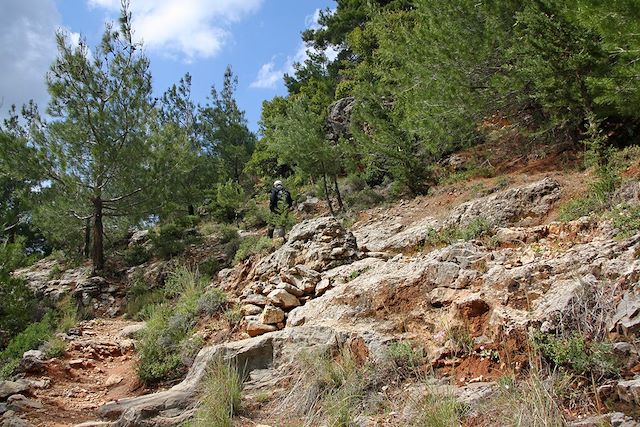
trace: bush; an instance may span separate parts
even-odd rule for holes
[[[180,227],[174,223],[168,223],[155,229],[150,232],[150,238],[153,244],[154,249],[157,255],[162,258],[167,259],[182,253],[185,248],[185,244],[182,240],[184,236],[184,228]]]
[[[485,218],[477,218],[465,226],[451,226],[438,229],[433,228],[428,231],[425,243],[425,249],[443,246],[450,245],[459,240],[467,241],[489,236],[493,232],[493,228]]]
[[[268,223],[270,213],[268,209],[258,205],[255,200],[251,200],[248,204],[246,211],[243,218],[243,223],[247,229],[255,229],[266,226]]]
[[[444,337],[452,343],[454,352],[464,355],[472,352],[474,348],[474,342],[468,327],[464,325],[452,325],[446,332]]]
[[[421,366],[424,360],[424,352],[422,348],[416,348],[408,341],[401,341],[390,344],[387,348],[387,355],[391,362],[403,373],[407,373]]]
[[[151,258],[151,254],[143,246],[135,245],[135,246],[128,248],[124,251],[123,258],[128,267],[136,266],[142,264],[146,262]]]
[[[167,280],[165,291],[167,297],[176,299],[174,307],[166,303],[155,306],[150,315],[146,327],[142,333],[140,342],[138,374],[141,380],[147,384],[179,378],[186,370],[186,363],[196,349],[197,345],[202,345],[201,341],[187,342],[196,323],[200,297],[207,281],[197,273],[184,267],[179,267],[171,273]]]
[[[283,403],[284,407],[289,407],[302,415],[306,415],[315,422],[334,426],[349,426],[354,424],[356,416],[364,412],[370,396],[376,396],[376,389],[382,384],[387,382],[387,378],[380,377],[387,371],[375,368],[370,364],[356,359],[348,347],[342,347],[336,356],[302,353],[300,358],[299,369],[300,378]]]
[[[202,274],[211,278],[215,278],[217,274],[224,266],[217,258],[213,257],[204,260],[198,263],[198,271],[202,273]]]
[[[412,425],[430,427],[456,427],[462,425],[461,421],[466,409],[464,405],[457,400],[454,396],[440,394],[439,393],[428,392],[418,403],[417,408],[417,415],[412,421]]]
[[[246,236],[240,240],[240,243],[237,251],[234,256],[233,263],[236,264],[246,259],[255,254],[267,253],[273,246],[272,239],[265,236]]]
[[[2,242],[0,239],[0,349],[4,348],[6,342],[23,330],[25,326],[37,319],[37,301],[32,292],[26,285],[25,281],[11,275],[12,271],[29,263],[30,259],[25,254],[23,242],[19,240],[15,243]]]
[[[213,218],[221,222],[230,223],[240,219],[240,215],[244,205],[245,197],[243,188],[237,183],[233,181],[228,181],[225,183],[217,183],[214,191],[210,205],[211,211]]]
[[[496,425],[515,426],[548,427],[560,427],[568,425],[564,419],[562,410],[558,403],[563,399],[556,393],[559,387],[557,374],[553,374],[547,378],[543,379],[540,372],[534,368],[525,379],[518,383],[509,379],[499,382],[501,387],[498,394],[483,405],[479,411],[489,419],[495,420]]]
[[[640,231],[640,206],[636,206],[622,205],[612,210],[608,215],[611,219],[614,227],[617,229],[616,236],[618,238],[627,238],[632,236]]]
[[[43,349],[47,358],[55,358],[63,356],[66,350],[67,343],[61,338],[57,336],[53,336],[45,343]]]
[[[160,289],[155,289],[144,281],[141,275],[136,277],[135,276],[133,283],[127,292],[126,299],[127,297],[126,313],[128,318],[139,320],[143,320],[149,317],[149,307],[164,301],[164,291]]]
[[[211,426],[220,427],[231,427],[233,415],[237,413],[240,408],[241,402],[241,382],[237,370],[226,361],[221,358],[217,358],[209,368],[202,383],[199,400],[200,404],[193,419],[186,425],[196,427],[207,427]]]
[[[594,376],[598,379],[613,377],[619,375],[619,366],[611,344],[603,341],[593,341],[589,342],[582,336],[575,334],[571,337],[561,338],[549,334],[535,333],[532,340],[533,346],[544,358],[555,366],[561,367],[582,376]]]
[[[227,321],[229,328],[233,330],[239,325],[243,318],[242,310],[238,305],[233,307],[229,308],[224,311],[223,315]]]
[[[228,297],[221,289],[217,288],[212,288],[203,294],[198,301],[198,306],[197,310],[198,314],[212,316],[218,313],[227,306],[228,302]]]
[[[365,210],[378,205],[385,201],[385,197],[381,194],[375,190],[371,188],[365,188],[357,192],[345,195],[345,202],[352,210],[357,211]]]
[[[53,314],[49,312],[38,322],[32,323],[12,339],[4,350],[0,353],[1,375],[5,378],[10,376],[25,352],[29,350],[35,349],[46,342],[53,334],[56,328],[56,323]]]

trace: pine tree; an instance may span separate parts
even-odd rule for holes
[[[91,53],[83,40],[74,47],[63,31],[57,34],[58,55],[47,76],[47,83],[51,97],[48,112],[54,118],[34,141],[47,161],[49,174],[57,194],[49,208],[52,215],[72,214],[78,221],[90,220],[94,273],[104,269],[105,261],[104,249],[105,219],[112,219],[122,226],[139,220],[141,202],[133,196],[141,194],[149,182],[151,150],[146,135],[148,118],[151,114],[151,79],[148,60],[142,52],[142,46],[133,41],[128,3],[123,1],[118,30],[107,24],[100,45]]]
[[[218,92],[212,85],[209,101],[205,106],[199,109],[201,134],[203,139],[203,145],[207,153],[218,158],[221,164],[222,181],[230,179],[240,184],[244,167],[254,150],[256,141],[255,135],[248,128],[244,113],[237,105],[234,94],[237,87],[237,79],[233,74],[232,70],[229,65],[225,71],[222,90]]]

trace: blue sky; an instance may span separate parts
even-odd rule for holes
[[[131,0],[134,30],[144,43],[146,52],[150,59],[155,93],[159,95],[188,71],[192,76],[192,93],[196,102],[204,103],[213,83],[220,90],[225,67],[230,64],[239,80],[236,96],[240,108],[245,110],[251,130],[257,130],[262,100],[287,93],[281,80],[284,72],[291,71],[292,62],[304,60],[304,48],[300,35],[304,29],[316,25],[317,13],[321,9],[336,7],[333,0]],[[0,94],[2,117],[12,103],[19,105],[33,99],[44,109],[48,98],[43,77],[56,54],[54,38],[56,29],[63,28],[73,38],[84,36],[93,48],[103,32],[105,21],[117,19],[120,0],[4,0],[0,23],[4,31],[0,35],[0,55],[3,59],[0,69]]]

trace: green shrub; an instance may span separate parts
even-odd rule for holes
[[[567,425],[559,404],[564,399],[557,392],[561,387],[557,373],[553,373],[543,378],[538,369],[535,368],[529,371],[529,376],[518,382],[512,377],[504,377],[499,382],[500,387],[499,392],[487,401],[483,403],[479,410],[486,418],[495,421],[495,425],[508,426],[555,427],[562,427]]]
[[[146,262],[151,258],[151,254],[143,246],[135,245],[135,246],[128,248],[124,251],[123,258],[128,267],[136,266],[142,264]]]
[[[66,350],[67,343],[61,338],[57,336],[52,336],[44,345],[43,347],[46,357],[51,358],[55,358],[63,356]]]
[[[25,255],[24,240],[18,239],[14,244],[0,239],[0,349],[4,348],[8,340],[23,330],[25,326],[37,319],[37,301],[32,292],[27,286],[24,280],[12,276],[11,271],[26,265],[33,260]]]
[[[60,332],[66,332],[70,329],[76,326],[78,320],[78,316],[77,303],[69,296],[58,303],[56,308],[57,314],[57,330]]]
[[[203,289],[207,283],[207,279],[200,275],[199,271],[192,270],[184,266],[179,266],[172,271],[168,276],[165,282],[164,292],[166,297],[172,299],[185,294],[185,292],[193,292],[193,289]]]
[[[466,355],[472,352],[474,348],[474,342],[468,327],[465,325],[453,325],[447,329],[445,335],[445,339],[450,340],[453,346],[453,350],[458,354]]]
[[[599,341],[587,341],[584,337],[577,334],[563,339],[550,334],[543,334],[538,332],[533,335],[532,340],[533,346],[543,357],[554,365],[567,369],[579,375],[586,376],[594,376],[599,379],[619,375],[619,367],[611,343]]]
[[[401,341],[390,344],[387,348],[387,356],[394,365],[402,371],[409,371],[421,366],[424,361],[424,352],[422,348],[415,348],[410,341]]]
[[[264,207],[258,205],[255,200],[251,200],[248,204],[243,218],[243,223],[247,229],[255,229],[266,226],[268,223],[270,213],[268,209]]]
[[[589,190],[588,195],[567,202],[560,207],[559,220],[567,222],[577,219],[584,216],[601,213],[610,206],[611,196],[619,184],[619,178],[616,172],[618,167],[612,166],[601,166],[596,168],[597,177],[589,186]]]
[[[246,259],[255,254],[267,253],[273,246],[272,239],[265,236],[252,236],[247,236],[241,239],[239,246],[232,262],[236,264]]]
[[[365,411],[368,398],[375,394],[376,389],[381,382],[380,375],[382,371],[378,371],[369,363],[358,362],[348,347],[342,347],[336,356],[302,353],[299,361],[300,379],[283,404],[296,412],[306,415],[316,423],[334,426],[353,426],[357,416]]]
[[[187,229],[196,227],[200,220],[200,218],[196,215],[185,215],[174,219],[174,223],[180,228]]]
[[[4,379],[10,376],[25,352],[29,350],[36,349],[47,341],[53,334],[56,328],[56,322],[53,314],[49,312],[38,322],[32,323],[12,339],[4,350],[0,354],[0,363],[2,366],[1,370]]]
[[[186,353],[193,354],[195,341],[187,343],[196,324],[200,298],[207,281],[197,273],[184,267],[178,267],[168,276],[165,292],[166,296],[174,299],[174,306],[167,303],[155,306],[150,315],[140,341],[138,374],[143,383],[150,384],[178,378],[186,371]]]
[[[210,204],[211,213],[214,219],[221,222],[230,223],[240,219],[240,215],[244,205],[245,197],[243,188],[237,183],[231,180],[224,183],[217,183],[212,195],[212,200]]]
[[[378,205],[385,201],[385,197],[377,191],[371,188],[365,188],[357,192],[345,195],[345,202],[349,208],[355,211],[365,210]]]
[[[230,329],[235,329],[239,325],[243,318],[243,315],[240,306],[233,306],[233,307],[226,309],[223,314],[224,318],[226,319]]]
[[[185,244],[182,240],[184,236],[184,228],[180,227],[174,223],[169,223],[158,227],[150,232],[150,238],[153,244],[154,249],[157,255],[162,258],[168,259],[183,252],[185,248]]]
[[[198,263],[198,271],[202,274],[211,278],[215,278],[217,274],[224,266],[216,257],[210,257]]]
[[[595,198],[589,197],[585,197],[568,201],[560,206],[558,218],[560,221],[567,222],[589,215],[600,210],[601,206]]]
[[[237,228],[228,224],[218,224],[215,234],[219,235],[220,243],[224,244],[235,241],[240,239],[239,233]]]
[[[208,290],[202,295],[198,301],[198,306],[197,310],[198,314],[203,315],[212,316],[218,313],[226,307],[228,303],[228,297],[221,289],[217,288],[213,288]]]
[[[493,228],[489,222],[483,218],[477,218],[465,226],[451,226],[438,229],[433,228],[428,231],[425,241],[425,249],[435,247],[450,245],[459,240],[467,241],[489,236],[493,233]]]
[[[640,206],[634,206],[625,205],[614,208],[607,216],[612,219],[613,226],[617,229],[616,236],[618,238],[627,238],[632,236],[640,231]]]
[[[194,417],[187,425],[197,427],[231,427],[233,424],[232,420],[234,415],[239,411],[241,403],[241,381],[235,368],[221,358],[216,358],[208,369],[202,384],[200,393],[199,406]]]

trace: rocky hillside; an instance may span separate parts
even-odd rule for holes
[[[82,323],[75,335],[67,337],[68,348],[62,361],[43,360],[41,354],[30,355],[34,367],[21,367],[21,379],[0,385],[4,425],[67,425],[86,420],[81,426],[171,426],[200,418],[209,383],[207,368],[220,359],[231,361],[242,377],[242,409],[234,425],[346,425],[377,426],[431,425],[425,414],[445,401],[452,408],[448,425],[639,425],[640,389],[640,289],[640,234],[627,233],[614,221],[590,216],[567,222],[551,221],[561,199],[570,191],[563,177],[541,177],[537,180],[488,192],[465,202],[434,207],[437,196],[420,198],[366,211],[348,228],[329,215],[297,223],[278,248],[265,256],[255,255],[229,269],[222,270],[209,287],[223,290],[240,309],[242,317],[230,333],[212,336],[211,326],[200,320],[198,327],[208,344],[196,354],[184,379],[173,386],[159,389],[138,388],[130,383],[134,343],[128,338],[106,339],[118,323]],[[67,291],[105,316],[119,317],[127,291],[102,279],[67,273],[59,279],[47,280],[45,265],[20,272],[39,294],[59,298]],[[631,207],[640,203],[637,183],[631,182],[618,193],[619,201]],[[163,265],[152,263],[135,268],[159,282]],[[344,380],[321,380],[322,374],[338,367]],[[347,388],[347,409],[331,404]],[[96,384],[71,386],[70,377],[82,384],[88,375]],[[74,413],[69,405],[80,395],[90,403],[73,403]],[[533,419],[544,411],[548,423]],[[318,359],[327,363],[317,369]]]

